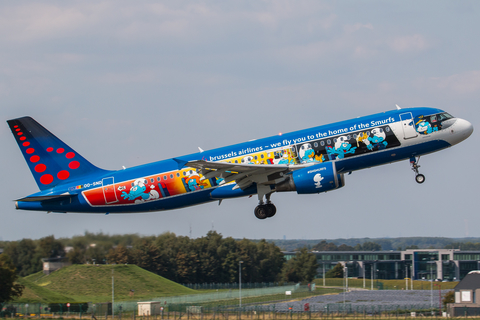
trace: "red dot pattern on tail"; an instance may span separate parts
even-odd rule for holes
[[[39,173],[43,173],[47,170],[47,166],[43,163],[38,163],[41,159],[39,155],[33,154],[37,151],[34,148],[30,147],[31,144],[24,135],[18,125],[15,125],[14,128],[18,136],[20,141],[24,141],[21,145],[26,148],[25,153],[33,155],[28,159],[32,163],[37,163],[34,168],[35,172]],[[44,173],[40,178],[40,182],[45,185],[53,183],[55,179],[53,175],[49,173]],[[67,170],[60,170],[55,176],[60,180],[67,180],[70,176],[70,172]],[[74,160],[69,162],[68,168],[72,170],[78,169],[80,166],[80,162]],[[64,155],[68,159],[72,159],[77,155],[73,152],[68,152]],[[58,148],[56,151],[57,154],[63,154],[66,150],[63,148]],[[53,147],[49,147],[45,150],[50,153],[55,150]]]

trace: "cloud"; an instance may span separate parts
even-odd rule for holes
[[[353,33],[358,31],[362,29],[374,30],[374,28],[372,24],[370,23],[364,24],[359,23],[352,25],[348,24],[344,26],[344,31],[347,33]]]
[[[0,15],[0,39],[20,43],[24,43],[35,42],[40,40],[72,36],[72,33],[86,26],[95,25],[98,20],[98,12],[103,12],[102,5],[97,4],[93,5],[88,5],[65,7],[47,4],[40,4],[35,3],[16,6],[3,6]]]
[[[389,40],[389,45],[392,50],[399,53],[404,53],[411,52],[422,51],[428,48],[429,46],[424,36],[417,34],[412,35],[397,37],[390,41]]]
[[[454,93],[459,94],[468,94],[473,93],[480,92],[480,70],[472,70],[474,71],[469,71],[444,77],[433,77],[428,79],[427,84],[431,86],[435,89],[448,90]]]

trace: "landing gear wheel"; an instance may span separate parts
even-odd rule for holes
[[[423,174],[420,174],[416,175],[415,179],[417,183],[421,184],[425,182],[425,176]]]
[[[266,205],[259,205],[255,208],[254,212],[255,216],[259,219],[266,219],[268,216],[268,211]]]
[[[276,208],[274,204],[272,203],[270,203],[265,205],[267,209],[267,216],[268,218],[273,217],[276,213]]]

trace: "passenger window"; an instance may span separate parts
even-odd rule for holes
[[[174,175],[172,174],[170,174],[170,178],[173,179],[174,177]]]
[[[324,140],[323,142],[322,140],[320,143],[321,146],[324,146],[325,144]]]
[[[180,177],[180,173],[178,171],[176,174],[177,177]]]
[[[315,142],[314,145],[314,147],[318,147],[318,142]]]
[[[150,182],[153,183],[154,181],[153,177],[152,179],[151,177]]]
[[[165,180],[167,180],[167,176],[166,175],[162,178]]]
[[[160,181],[161,179],[159,175],[157,178],[157,181]]]
[[[184,176],[186,176],[186,172],[184,170],[183,175]]]
[[[329,138],[327,141],[328,146],[329,145],[331,144],[331,140]]]
[[[255,155],[254,158],[256,161],[258,159],[257,155]]]
[[[262,153],[261,156],[262,160],[264,157],[264,155]]]

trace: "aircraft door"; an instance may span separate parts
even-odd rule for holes
[[[415,128],[414,120],[412,115],[411,112],[406,112],[408,113],[404,113],[400,114],[400,118],[404,135],[404,139],[408,139],[417,137],[418,134]]]
[[[109,177],[107,178],[102,179],[103,189],[105,201],[106,204],[110,204],[113,203],[118,202],[118,200],[115,191],[114,177]]]

